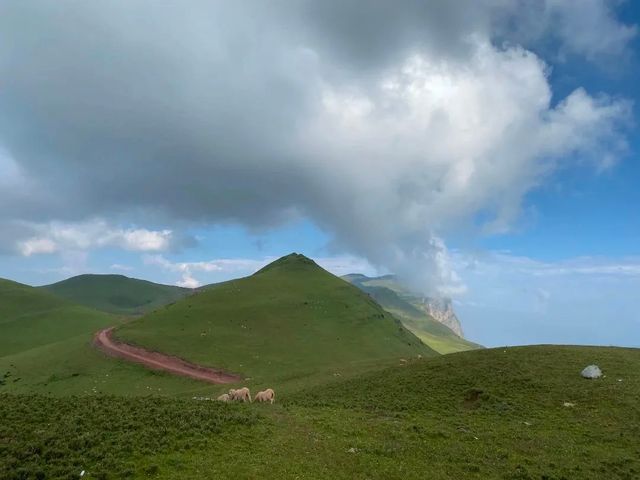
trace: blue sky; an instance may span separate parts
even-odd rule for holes
[[[0,5],[0,159],[0,276],[34,285],[49,283],[81,273],[118,273],[165,283],[195,286],[249,274],[272,259],[294,251],[313,257],[334,273],[400,274],[411,286],[430,295],[452,296],[467,337],[484,345],[568,343],[640,346],[640,120],[637,110],[640,103],[640,6],[634,1],[559,1],[496,7],[490,2],[408,2],[395,7],[354,2],[262,11],[258,1],[231,8],[219,1],[180,10],[143,1],[136,6],[79,6],[73,25],[55,2],[41,2],[38,9],[14,0]],[[346,30],[330,20],[337,14],[350,21]],[[137,17],[153,19],[150,25],[134,29]]]

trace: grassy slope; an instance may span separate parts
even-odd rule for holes
[[[69,329],[69,334],[59,338],[52,338],[43,333],[43,345],[33,344],[27,349],[0,356],[0,380],[8,374],[4,385],[0,387],[0,392],[19,393],[44,393],[56,395],[79,394],[155,395],[184,396],[218,394],[226,388],[148,370],[138,365],[110,358],[93,348],[91,344],[93,333],[101,327],[118,323],[118,318],[76,306],[68,308],[78,311],[77,319],[80,324]],[[210,354],[206,337],[202,337],[199,321],[192,324],[193,330],[179,331],[169,325],[159,334],[169,333],[168,343],[177,342],[178,351],[172,351],[191,359],[193,350],[201,355],[194,360],[204,360],[214,366],[227,366],[241,372],[264,373],[268,379],[278,378],[279,391],[293,391],[307,385],[325,382],[334,379],[334,373],[341,373],[341,379],[365,371],[397,363],[400,356],[430,353],[419,346],[403,346],[389,358],[383,358],[377,353],[369,360],[339,364],[346,356],[331,358],[323,370],[315,368],[328,358],[306,357],[305,345],[299,345],[300,350],[291,350],[291,355],[300,355],[301,361],[288,363],[280,369],[278,361],[269,364],[267,360],[253,358],[256,348],[261,348],[275,357],[282,351],[288,351],[295,332],[291,331],[286,339],[277,324],[273,331],[264,324],[248,333],[238,322],[244,314],[262,318],[252,313],[262,310],[263,304],[249,295],[250,305],[245,309],[239,309],[235,322],[229,322],[228,335],[216,338],[228,341],[235,336],[234,343],[225,345]],[[169,306],[156,313],[161,318],[165,312],[174,313],[174,308],[193,318],[198,315],[189,306],[192,300],[205,298],[202,294],[184,300],[185,304]],[[382,315],[371,302],[356,291],[360,306],[354,310],[356,316],[367,314]],[[327,312],[320,303],[307,304],[308,312],[302,319],[322,319]],[[34,298],[46,298],[59,304],[71,305],[40,290],[22,286],[26,290],[38,295]],[[13,302],[15,312],[24,311],[28,304],[39,305],[31,296],[23,302]],[[275,316],[280,314],[277,297],[268,297],[277,305],[271,305],[270,326],[277,322]],[[208,323],[212,316],[211,306],[206,301],[202,306],[201,322]],[[232,288],[232,299],[238,300],[235,290],[236,281],[215,286],[212,290]],[[387,347],[370,342],[364,335],[364,347],[359,352]],[[245,382],[252,387],[265,379],[263,375],[254,376],[253,380]],[[42,315],[42,323],[51,325],[51,311]],[[4,325],[0,324],[0,339],[10,338]],[[393,334],[417,343],[410,334],[398,332]],[[231,312],[239,306],[234,302],[224,304]],[[352,289],[341,281],[331,277],[342,288]],[[186,342],[188,353],[179,349],[181,342]],[[302,338],[306,344],[313,344],[312,338]],[[300,275],[291,279],[291,283],[299,283]],[[268,342],[275,331],[278,335],[275,341]],[[286,310],[293,306],[285,302],[281,309]],[[199,349],[192,350],[194,337]],[[88,318],[99,319],[95,322],[84,323]],[[346,316],[336,315],[339,321],[346,320]],[[327,292],[322,291],[313,298],[317,299]],[[392,324],[392,319],[384,318],[385,324]],[[296,298],[296,293],[291,293],[286,299]],[[31,331],[28,336],[33,337],[37,332]],[[310,335],[319,333],[311,328]],[[327,281],[319,281],[325,288]],[[305,333],[301,331],[298,337],[304,337]],[[23,335],[11,335],[12,339]],[[242,342],[236,341],[241,334]],[[179,323],[189,318],[178,319]],[[268,285],[270,276],[265,278]],[[244,345],[245,340],[252,343]]]
[[[351,274],[342,277],[371,295],[382,307],[402,321],[403,325],[411,331],[426,344],[439,353],[443,354],[474,349],[483,347],[458,336],[450,329],[433,318],[415,305],[411,303],[411,295],[394,280],[387,277],[371,278],[358,274]]]
[[[340,373],[406,357],[426,356],[435,354],[360,290],[327,272],[305,257],[295,254],[280,259],[252,276],[216,285],[206,290],[123,326],[116,331],[117,337],[152,349],[179,356],[201,364],[221,367],[242,374],[256,382],[281,382],[325,372]]]
[[[27,393],[46,393],[60,395],[108,392],[126,395],[139,395],[168,392],[195,392],[210,391],[211,387],[188,380],[148,371],[142,367],[106,357],[91,346],[93,335],[99,329],[118,323],[118,319],[108,314],[77,305],[39,289],[6,280],[0,280],[0,392]]]
[[[416,361],[411,364],[311,389],[293,396],[281,395],[275,405],[232,405],[180,400],[135,400],[106,397],[71,398],[45,402],[39,397],[0,396],[5,413],[0,426],[0,477],[13,478],[12,464],[33,475],[37,471],[74,475],[86,468],[86,478],[145,478],[154,473],[157,478],[263,478],[266,471],[273,478],[396,479],[634,479],[640,477],[640,403],[640,350],[609,348],[540,346],[472,351]],[[578,373],[589,363],[599,363],[607,377],[597,380],[583,380]],[[574,403],[573,407],[562,406],[565,401]]]
[[[91,310],[32,287],[7,280],[0,279],[0,357],[6,357],[65,340],[84,333],[90,333],[102,327],[110,325],[114,322],[113,318],[109,315]]]
[[[176,301],[190,293],[189,289],[149,282],[120,275],[91,275],[87,274],[70,278],[66,280],[39,288],[46,290],[58,296],[69,300],[75,303],[102,311],[116,314],[133,315],[145,313],[157,308]]]

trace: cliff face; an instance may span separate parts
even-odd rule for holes
[[[343,277],[346,280],[371,293],[371,288],[383,288],[388,289],[397,294],[401,300],[408,303],[415,309],[422,312],[447,327],[459,337],[464,338],[461,323],[454,311],[451,299],[445,298],[424,297],[412,291],[404,285],[393,275],[388,275],[372,278],[359,274],[351,274]],[[385,301],[378,299],[384,307]]]
[[[461,324],[454,311],[453,308],[451,299],[445,298],[438,298],[440,299],[424,297],[420,305],[420,308],[435,319],[449,328],[460,337],[464,338],[463,332]]]

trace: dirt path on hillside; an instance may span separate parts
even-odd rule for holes
[[[191,363],[177,357],[151,351],[115,340],[112,335],[113,326],[96,332],[94,339],[94,345],[108,355],[141,364],[151,369],[164,371],[198,380],[216,384],[235,383],[241,381],[241,377],[223,371],[210,368]]]

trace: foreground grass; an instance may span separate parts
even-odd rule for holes
[[[82,471],[88,473],[88,478],[124,478],[158,473],[160,469],[152,456],[169,452],[189,456],[189,452],[222,444],[226,431],[250,426],[258,422],[256,413],[236,405],[211,407],[210,402],[192,402],[158,398],[76,397],[57,399],[40,396],[19,396],[1,395],[0,400],[3,406],[0,430],[0,478],[13,479],[40,478],[79,478]]]
[[[0,478],[54,478],[75,478],[83,468],[88,472],[85,478],[262,478],[268,473],[272,478],[399,479],[633,479],[640,478],[640,351],[629,349],[573,347],[529,347],[473,351],[424,360],[355,378],[279,395],[277,405],[224,405],[213,402],[151,398],[131,399],[108,397],[61,398],[54,401],[37,396],[0,395],[0,465],[12,465],[0,471]],[[592,381],[582,379],[578,373],[588,363],[599,363],[607,377]]]

